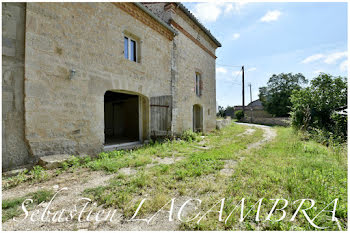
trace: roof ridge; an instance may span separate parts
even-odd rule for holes
[[[204,31],[204,32],[218,47],[222,47],[221,43],[215,38],[212,34],[195,16],[191,11],[180,2],[141,2],[141,4],[153,4],[162,3],[171,4],[175,4],[197,25],[200,29]],[[162,20],[165,22],[163,19]],[[167,21],[166,23],[168,23]]]

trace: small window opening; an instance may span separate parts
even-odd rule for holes
[[[129,60],[136,62],[137,62],[137,44],[135,40],[131,39],[128,37],[124,37],[124,57]]]
[[[201,74],[197,73],[196,74],[196,78],[195,87],[195,91],[197,96],[201,96],[202,92],[202,85]]]

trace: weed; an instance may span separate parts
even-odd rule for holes
[[[54,194],[52,191],[46,190],[41,190],[36,192],[30,193],[24,197],[15,198],[11,199],[3,200],[2,203],[2,222],[4,222],[14,217],[18,216],[22,213],[21,208],[20,208],[23,202],[27,199],[32,199],[33,203],[29,204],[27,208],[28,209],[30,210],[35,205],[39,204],[43,202],[46,202],[50,200]]]
[[[189,140],[168,140],[161,142],[156,141],[139,149],[132,151],[114,151],[100,153],[97,158],[84,161],[80,158],[79,163],[74,159],[70,163],[70,167],[84,166],[96,170],[104,170],[108,172],[118,172],[121,167],[139,167],[136,175],[129,176],[118,173],[115,177],[110,180],[108,185],[85,190],[84,195],[108,207],[116,207],[121,209],[126,217],[131,217],[143,197],[147,196],[148,201],[139,212],[141,216],[156,211],[173,197],[184,196],[195,197],[202,200],[201,211],[207,210],[223,197],[227,197],[227,202],[232,203],[244,197],[247,198],[247,207],[255,204],[259,198],[285,198],[291,201],[303,198],[311,198],[318,202],[325,202],[317,209],[322,209],[334,199],[339,197],[339,202],[335,216],[345,225],[347,219],[347,165],[346,148],[341,144],[334,145],[327,147],[318,143],[311,137],[307,139],[296,133],[290,128],[276,127],[277,135],[276,139],[261,147],[243,152],[248,144],[256,142],[263,137],[262,129],[257,129],[250,135],[242,133],[246,127],[234,124],[209,134],[200,142],[197,134]],[[255,222],[254,217],[257,211],[252,210],[244,223],[235,222],[231,220],[225,225],[213,217],[203,220],[199,225],[192,222],[182,224],[181,229],[190,230],[231,230],[235,229],[244,230],[314,230],[305,219],[299,218],[296,222],[282,221],[278,223],[268,222]],[[172,164],[156,164],[152,167],[145,169],[145,165],[151,163],[154,158],[176,157],[181,155],[182,159]],[[226,160],[233,160],[238,163],[231,177],[222,176],[220,171],[224,166]],[[329,226],[331,230],[338,230],[337,226],[331,222],[326,220],[327,215],[319,218],[316,223],[325,226]],[[287,210],[288,217],[295,211],[295,206]],[[232,209],[224,207],[224,215],[229,214]],[[310,216],[315,216],[317,210],[310,210]],[[261,213],[268,213],[269,210],[262,207]],[[206,150],[201,149],[202,145],[206,145]],[[275,217],[279,217],[277,212]]]
[[[245,145],[255,140],[259,140],[262,136],[262,132],[258,130],[252,135],[244,137],[240,137],[241,141],[233,143],[231,140],[244,131],[244,127],[237,125],[231,125],[223,130],[223,132],[215,132],[206,136],[209,147],[216,143],[220,143],[221,147],[214,147],[206,151],[198,150],[198,141],[168,140],[162,143],[156,142],[152,145],[148,145],[132,152],[126,152],[122,157],[112,157],[107,153],[103,154],[96,161],[92,161],[90,165],[97,169],[103,169],[117,172],[121,166],[137,166],[135,160],[148,161],[152,156],[163,157],[180,155],[185,157],[183,159],[173,164],[160,164],[146,170],[140,169],[135,176],[131,176],[119,175],[113,178],[107,186],[94,188],[85,190],[85,194],[100,204],[107,206],[116,206],[122,209],[126,217],[130,216],[136,209],[140,200],[140,195],[145,195],[149,196],[148,201],[139,214],[148,213],[157,209],[160,204],[164,205],[167,198],[170,197],[188,195],[199,192],[204,194],[203,189],[208,189],[209,183],[205,187],[196,183],[205,177],[211,174],[217,174],[223,168],[224,162],[222,159],[232,158],[236,157],[235,153],[245,148]],[[230,140],[223,140],[228,136]],[[213,193],[215,188],[211,185]],[[129,161],[132,157],[134,162]]]
[[[187,130],[183,132],[180,138],[185,141],[192,142],[192,141],[196,141],[198,138],[198,137],[197,133],[196,133],[191,130]]]
[[[32,170],[29,173],[32,178],[32,180],[36,181],[40,181],[45,180],[48,176],[43,167],[42,167],[38,165],[36,166],[34,166]]]

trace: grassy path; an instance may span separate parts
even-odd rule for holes
[[[266,230],[314,230],[304,218],[298,216],[295,222],[282,221],[278,223],[264,222],[254,222],[254,210],[242,224],[238,222],[239,217],[233,218],[225,224],[217,220],[217,213],[211,213],[198,224],[194,221],[183,223],[177,220],[169,222],[168,215],[163,212],[148,225],[142,222],[126,222],[134,213],[143,198],[147,198],[138,214],[139,218],[149,218],[173,198],[177,198],[174,204],[175,214],[183,203],[190,198],[198,198],[203,201],[199,209],[203,214],[221,199],[226,197],[226,202],[233,203],[244,197],[251,206],[260,198],[284,198],[291,201],[301,198],[311,198],[329,204],[333,198],[339,197],[339,204],[336,214],[344,229],[346,217],[346,201],[347,169],[346,152],[342,151],[335,152],[312,141],[304,142],[288,128],[253,127],[249,125],[233,125],[192,142],[178,141],[171,141],[149,145],[134,151],[122,153],[118,152],[102,153],[98,159],[90,161],[73,161],[63,170],[52,172],[58,175],[42,180],[29,180],[3,191],[5,199],[10,197],[13,204],[18,199],[23,198],[24,194],[36,190],[51,189],[66,186],[72,191],[63,193],[52,206],[57,209],[70,208],[80,197],[88,197],[100,205],[97,210],[117,209],[118,213],[115,222],[91,222],[79,223],[75,221],[64,223],[32,223],[26,220],[20,224],[9,220],[4,222],[3,228],[9,230],[31,229],[62,230],[75,230],[79,229],[100,230],[247,230],[255,229]],[[325,225],[337,230],[337,225],[333,222],[326,221],[327,216],[319,219],[317,223]],[[184,210],[185,216],[190,217],[194,206],[190,205]],[[224,205],[224,215],[229,216],[232,207]],[[262,212],[264,217],[271,206],[263,205]],[[288,207],[287,214],[288,218],[296,207]]]
[[[260,198],[264,198],[261,210],[261,219],[266,218],[267,214],[271,209],[273,204],[269,199],[282,198],[288,200],[289,204],[286,208],[286,216],[284,221],[277,222],[265,221],[255,222],[256,210],[252,212],[242,224],[238,222],[239,214],[225,225],[212,218],[198,226],[192,223],[184,225],[183,229],[204,229],[208,230],[221,229],[244,230],[317,230],[306,219],[302,214],[298,215],[294,221],[290,221],[300,202],[293,205],[292,202],[303,198],[313,199],[317,204],[307,212],[311,219],[335,199],[338,198],[338,203],[335,214],[337,222],[331,221],[331,213],[324,212],[317,217],[314,222],[317,226],[324,227],[328,230],[347,230],[347,151],[340,148],[331,149],[312,141],[304,141],[289,128],[277,128],[278,135],[274,141],[260,148],[250,151],[244,155],[245,159],[240,162],[225,190],[226,202],[237,203],[241,198],[245,198],[247,207],[254,205]],[[226,217],[233,208],[225,207],[224,212]],[[282,216],[281,212],[276,214],[273,219],[277,220]],[[303,207],[308,207],[308,201]],[[326,210],[332,210],[332,206]]]

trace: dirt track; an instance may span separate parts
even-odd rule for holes
[[[84,189],[95,187],[107,184],[108,180],[116,174],[107,174],[103,172],[92,172],[87,169],[82,169],[78,172],[72,173],[65,173],[39,184],[33,185],[23,184],[11,189],[3,191],[3,199],[25,196],[26,194],[43,189],[60,190],[63,186],[69,189],[57,195],[51,206],[52,212],[56,210],[72,210],[73,206],[81,202],[80,199],[83,198],[82,193]],[[106,221],[98,222],[94,221],[88,222],[79,222],[75,220],[61,223],[45,222],[40,221],[32,222],[29,217],[23,221],[17,222],[10,220],[2,224],[2,230],[45,230],[49,231],[58,230],[165,230],[169,231],[178,229],[180,222],[177,218],[176,214],[180,207],[189,198],[181,197],[175,200],[174,207],[174,221],[169,222],[168,215],[163,213],[154,221],[149,224],[142,222],[127,222],[123,219],[120,211],[117,211],[112,222]],[[263,139],[257,142],[249,144],[245,152],[258,147],[271,140],[276,136],[276,132],[270,127],[266,126],[242,123],[236,123],[251,126],[243,134],[251,134],[255,131],[254,126],[264,130],[264,134]],[[229,175],[234,172],[234,167],[238,165],[238,161],[233,161],[227,160],[227,166],[221,171]],[[45,204],[37,208],[40,212],[36,218],[39,219],[46,205]],[[95,214],[99,210],[104,210],[100,207],[94,208]],[[24,213],[15,219],[22,220],[24,217]],[[29,211],[30,216],[33,211]],[[185,208],[184,213],[187,213]]]

